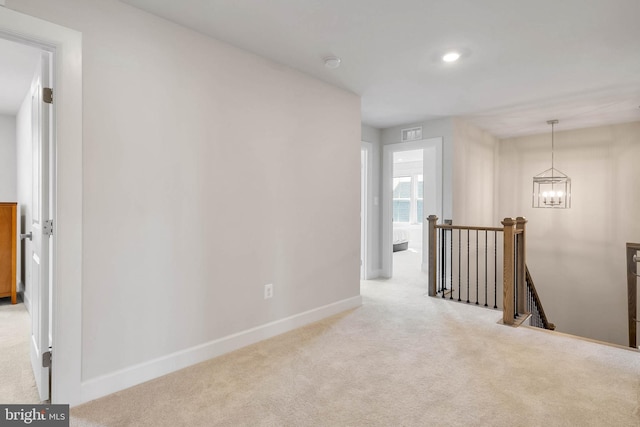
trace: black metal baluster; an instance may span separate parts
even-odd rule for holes
[[[520,287],[518,281],[518,256],[520,255],[518,252],[518,235],[516,235],[515,240],[514,247],[516,248],[515,253],[515,260],[513,265],[516,267],[513,270],[513,287],[515,288],[513,291],[513,315],[514,319],[518,319],[518,288]]]
[[[458,262],[458,277],[459,291],[458,300],[460,303],[461,299],[461,291],[462,287],[461,278],[461,229],[458,229],[458,253],[459,257]]]
[[[443,271],[443,276],[442,274],[443,280],[443,289],[442,298],[446,298],[447,282],[446,283],[447,261],[446,256],[447,252],[446,250],[447,240],[447,236],[446,229],[442,229],[443,237]]]
[[[445,276],[446,272],[445,271],[445,230],[441,228],[441,247],[440,245],[441,251],[441,284],[442,298],[445,298],[445,288],[446,290]]]
[[[531,301],[531,308],[532,322],[533,326],[537,326],[537,317],[535,301],[532,294]]]
[[[465,302],[469,303],[470,302],[469,297],[470,275],[469,277],[470,263],[470,231],[471,230],[467,229],[467,301]]]
[[[440,233],[438,229],[436,227],[436,254],[440,251]],[[440,291],[440,289],[439,276],[437,271],[436,276],[436,296]],[[436,255],[436,272],[437,270],[437,265],[439,262]]]
[[[494,309],[497,309],[497,255],[497,231],[494,231]]]
[[[485,288],[485,301],[484,306],[486,307],[488,306],[487,302],[488,296],[488,287],[487,283],[488,279],[487,273],[488,261],[488,245],[487,240],[488,232],[489,231],[485,230],[485,250],[484,254],[485,262],[485,282],[484,280]]]
[[[453,229],[450,229],[450,259],[449,257],[450,265],[449,271],[450,273],[450,277],[451,289],[450,298],[452,301],[453,297],[454,290],[453,273]]]
[[[436,234],[437,244],[436,253],[441,251],[440,247],[441,243],[441,233],[439,229],[437,229]],[[438,274],[436,275],[437,279],[437,283],[436,288],[437,286],[436,292],[436,296],[441,290],[440,275]],[[436,270],[437,268],[437,264],[441,262],[438,259],[436,262]]]
[[[476,228],[476,268],[475,272],[476,278],[476,300],[475,304],[477,305],[479,304],[478,300],[479,296],[479,276],[478,272],[479,268],[479,245],[478,240],[479,236],[479,232]]]
[[[447,273],[446,275],[447,269],[447,236],[447,231],[448,230],[444,229],[442,230],[443,236],[443,258],[442,263],[443,261],[443,298],[444,296],[444,291],[448,290],[447,285],[446,279]]]
[[[529,313],[531,313],[532,317],[532,325],[535,325],[535,322],[533,306],[534,302],[533,295],[530,291],[528,301],[529,306],[528,309]]]

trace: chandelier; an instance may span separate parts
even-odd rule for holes
[[[570,208],[571,204],[571,179],[565,174],[554,168],[554,125],[558,123],[558,120],[550,120],[546,123],[551,125],[551,168],[533,177],[533,208]]]

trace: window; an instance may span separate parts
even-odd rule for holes
[[[424,201],[423,188],[423,175],[414,175],[412,176],[397,177],[393,178],[393,221],[415,224],[423,222]]]
[[[416,210],[417,214],[416,221],[421,222],[425,219],[423,214],[424,210],[424,193],[423,195],[424,190],[423,175],[417,175],[416,184]]]
[[[397,177],[393,179],[393,222],[410,222],[411,204],[412,177]]]

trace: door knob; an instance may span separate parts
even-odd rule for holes
[[[22,240],[27,239],[32,240],[32,232],[30,232],[26,234],[20,234],[20,239]]]

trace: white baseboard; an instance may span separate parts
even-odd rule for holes
[[[102,376],[82,382],[81,389],[80,403],[87,402],[162,376],[258,342],[301,327],[353,308],[359,307],[362,303],[362,297],[358,296],[339,301],[282,319],[187,349]]]

